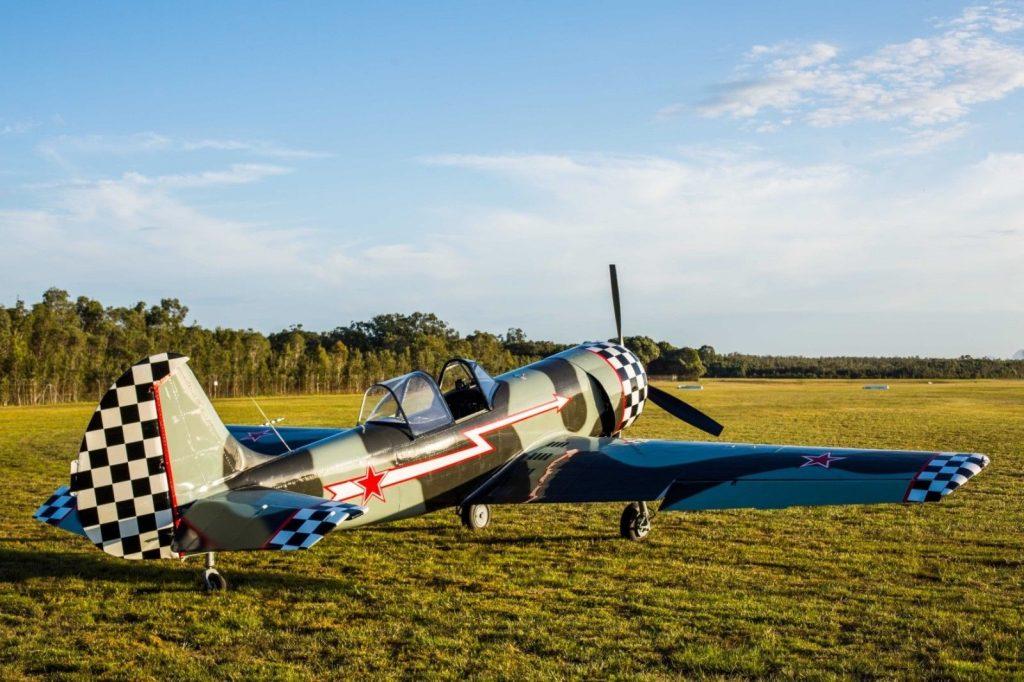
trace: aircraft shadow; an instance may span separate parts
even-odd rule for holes
[[[382,534],[386,535],[399,534],[411,534],[422,533],[433,534],[457,531],[460,529],[457,526],[451,525],[413,526],[391,525],[381,525],[360,529],[359,532],[370,534]]]
[[[549,534],[535,534],[508,536],[496,536],[486,531],[473,533],[451,525],[440,525],[427,527],[377,526],[359,530],[359,532],[369,534],[379,534],[383,536],[413,534],[424,534],[425,538],[435,539],[443,533],[447,541],[458,540],[467,544],[503,545],[554,544],[573,542],[595,542],[616,539],[617,536],[609,534]]]
[[[558,544],[603,542],[616,539],[612,536],[607,534],[592,535],[588,534],[558,534],[546,535],[542,534],[530,535],[502,536],[488,536],[484,534],[479,534],[467,539],[467,541],[486,545],[501,546]]]
[[[39,578],[77,578],[87,581],[114,581],[133,584],[142,592],[173,591],[196,592],[203,564],[200,558],[191,559],[183,565],[172,561],[127,561],[92,552],[64,552],[4,547],[0,546],[0,582],[17,583]],[[238,568],[229,559],[218,562],[218,567],[228,579],[232,588],[247,586],[263,590],[271,589],[346,590],[351,588],[351,581],[266,569]]]

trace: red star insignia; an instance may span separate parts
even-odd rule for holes
[[[800,465],[800,468],[811,466],[819,466],[828,469],[831,462],[846,459],[846,457],[838,457],[833,455],[829,452],[819,455],[803,455],[802,457],[807,461]]]
[[[387,472],[378,473],[374,471],[373,466],[368,466],[365,476],[354,481],[357,485],[363,488],[363,494],[362,503],[364,504],[373,497],[377,497],[382,501],[386,501],[382,491],[381,482]]]

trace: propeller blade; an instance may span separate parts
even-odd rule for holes
[[[652,385],[648,385],[648,398],[662,409],[688,424],[717,437],[722,433],[724,427],[707,415],[678,398]]]
[[[614,311],[616,327],[616,334],[619,340],[621,346],[623,342],[619,289],[617,277],[616,264],[610,264],[609,267],[610,274],[612,295]]]

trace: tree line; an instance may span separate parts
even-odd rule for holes
[[[568,345],[528,339],[520,328],[498,335],[478,330],[465,336],[431,313],[385,314],[323,332],[308,331],[299,326],[268,334],[250,329],[206,328],[187,322],[188,308],[175,298],[162,299],[157,306],[141,302],[129,307],[109,307],[85,296],[72,299],[65,290],[51,288],[32,306],[20,300],[12,307],[0,306],[0,404],[34,404],[97,400],[115,378],[137,359],[169,349],[189,356],[191,367],[211,396],[222,397],[262,394],[327,393],[365,390],[372,382],[420,369],[435,373],[448,357],[472,357],[496,375],[564,349]],[[814,358],[719,354],[710,346],[678,348],[667,342],[639,336],[625,339],[653,375],[693,380],[701,377],[958,378],[1024,378],[1024,362],[969,358]]]

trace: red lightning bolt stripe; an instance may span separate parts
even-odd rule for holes
[[[495,451],[495,447],[482,436],[552,410],[559,411],[569,402],[569,398],[554,394],[552,400],[492,422],[467,430],[462,435],[471,443],[467,448],[426,460],[388,469],[384,474],[379,487],[385,488],[427,475],[490,453]],[[354,481],[362,477],[358,476],[352,479],[326,485],[325,490],[332,495],[331,499],[340,501],[363,495],[364,490]]]

